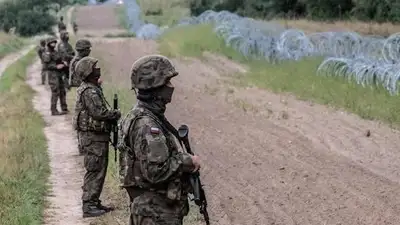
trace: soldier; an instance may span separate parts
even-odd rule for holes
[[[61,34],[61,30],[62,31],[66,30],[66,26],[63,21],[63,15],[62,17],[61,15],[60,20],[58,23],[58,30]]]
[[[62,60],[61,54],[55,50],[57,39],[51,36],[47,41],[46,46],[47,48],[43,56],[44,67],[48,74],[48,82],[50,86],[51,90],[51,115],[62,115],[68,113],[68,109],[66,99],[66,92],[63,79],[63,75],[62,71],[65,70],[66,65]],[[61,114],[57,109],[57,102],[59,98],[62,111]]]
[[[73,29],[75,36],[77,34],[78,30],[78,26],[76,22],[74,20],[73,25]]]
[[[189,212],[187,194],[191,191],[187,175],[197,171],[200,167],[200,161],[198,156],[193,156],[178,150],[176,142],[176,130],[164,116],[166,106],[171,100],[174,88],[169,80],[179,74],[168,58],[158,55],[147,55],[134,62],[131,71],[131,79],[132,89],[138,89],[136,106],[129,112],[120,125],[120,134],[118,149],[125,154],[123,177],[123,187],[127,190],[131,203],[131,213],[129,221],[129,225],[175,225],[182,224],[183,218]]]
[[[106,100],[103,95],[102,91],[99,87],[98,81],[101,75],[100,70],[97,64],[98,60],[91,57],[84,57],[76,64],[76,74],[82,78],[83,82],[77,90],[77,99],[75,107],[75,113],[73,121],[74,127],[79,133],[79,140],[85,152],[84,164],[86,171],[84,178],[82,201],[83,201],[83,217],[92,217],[99,216],[114,209],[111,207],[103,206],[99,198],[102,191],[107,170],[108,160],[111,125],[120,118],[121,114],[119,110],[108,109]]]
[[[89,40],[85,39],[80,39],[76,42],[75,49],[77,52],[77,56],[76,54],[72,60],[71,60],[69,68],[69,86],[72,87],[79,87],[82,81],[81,81],[79,76],[76,76],[75,71],[75,67],[77,62],[84,57],[89,56],[91,49],[92,46]]]
[[[69,87],[79,87],[82,82],[82,81],[79,76],[77,76],[75,71],[75,67],[78,61],[84,57],[89,56],[91,49],[92,46],[89,40],[85,39],[79,39],[76,43],[75,48],[77,52],[77,56],[76,54],[72,60],[71,59],[69,70]],[[85,154],[82,147],[81,147],[79,139],[79,131],[77,131],[78,145],[79,154],[81,155]]]
[[[40,44],[37,48],[37,53],[41,61],[42,65],[41,74],[41,78],[42,84],[45,84],[46,76],[46,71],[44,69],[43,60],[43,56],[42,58],[44,51],[45,53],[46,47],[46,41],[45,39],[41,39],[40,42]]]
[[[69,42],[69,33],[66,31],[61,31],[60,33],[60,37],[61,41],[57,44],[56,49],[61,55],[62,57],[63,62],[67,65],[63,71],[63,75],[65,87],[67,87],[69,90],[69,75],[70,77],[69,70],[69,66],[71,61],[75,55],[75,52],[73,48]]]

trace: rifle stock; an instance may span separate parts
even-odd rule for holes
[[[193,195],[194,197],[193,199],[196,205],[199,206],[199,210],[200,212],[203,216],[207,225],[210,225],[209,217],[207,209],[207,202],[204,189],[200,179],[200,172],[198,171],[190,175],[190,183],[192,187],[193,191]],[[194,155],[194,154],[191,148],[188,137],[189,131],[189,129],[187,125],[181,125],[178,130],[178,134],[185,147],[187,153]]]
[[[118,135],[118,121],[115,121],[115,124],[113,124],[113,139],[112,143],[114,148],[115,153],[115,157],[114,159],[116,163],[117,159],[117,151]],[[118,95],[116,94],[114,94],[113,105],[113,109],[117,110],[118,108]]]

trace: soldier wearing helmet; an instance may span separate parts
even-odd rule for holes
[[[81,80],[79,76],[76,76],[75,69],[76,63],[81,59],[84,57],[89,56],[91,49],[92,46],[90,41],[86,39],[80,39],[76,42],[75,47],[76,52],[77,50],[77,56],[76,54],[72,60],[71,60],[69,68],[69,86],[72,87],[79,87],[82,81]]]
[[[41,38],[40,43],[37,47],[37,53],[39,57],[42,64],[41,74],[41,78],[42,84],[45,84],[46,78],[46,72],[44,68],[43,57],[42,58],[44,51],[45,53],[46,47],[46,40]]]
[[[66,30],[66,26],[64,22],[63,21],[63,15],[62,17],[61,15],[60,20],[58,23],[58,30],[61,34],[61,31],[65,31]]]
[[[79,141],[85,153],[84,160],[84,164],[86,171],[84,178],[82,199],[83,205],[83,217],[93,217],[101,215],[114,209],[113,208],[102,205],[99,198],[102,191],[107,169],[108,159],[109,144],[111,129],[111,125],[121,117],[121,113],[117,110],[109,109],[107,102],[98,83],[101,73],[97,59],[90,57],[83,57],[76,65],[76,75],[81,77],[83,81],[77,90],[75,110],[75,114],[73,118],[73,125],[79,136]]]
[[[65,85],[69,90],[69,76],[70,78],[69,70],[69,66],[71,61],[75,55],[75,52],[73,48],[69,42],[69,33],[65,30],[60,32],[60,37],[61,41],[57,44],[56,49],[61,55],[62,57],[63,62],[68,66],[63,70],[64,80]]]
[[[131,71],[131,79],[132,89],[137,89],[137,104],[126,116],[120,124],[120,134],[118,147],[124,158],[120,173],[122,185],[127,191],[130,197],[131,205],[130,225],[141,225],[150,224],[154,225],[169,224],[182,224],[183,218],[189,211],[187,195],[191,190],[186,178],[187,174],[195,172],[200,168],[199,157],[179,151],[174,137],[176,129],[169,123],[164,114],[167,104],[171,102],[174,88],[170,80],[178,74],[174,66],[168,58],[160,55],[149,55],[141,58],[133,63]]]
[[[51,89],[51,105],[50,109],[52,115],[60,115],[68,113],[68,109],[66,99],[66,92],[64,84],[63,71],[66,67],[65,63],[62,61],[62,57],[60,53],[55,50],[57,39],[53,37],[49,37],[46,42],[46,50],[43,56],[44,68],[48,74],[48,83]],[[59,98],[62,110],[61,114],[57,109],[57,102]]]

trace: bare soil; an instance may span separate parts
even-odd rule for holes
[[[0,77],[1,77],[7,68],[12,64],[18,60],[22,57],[29,53],[30,50],[36,46],[33,45],[31,45],[23,49],[18,52],[10,54],[1,59],[0,66]]]
[[[120,27],[118,19],[116,15],[115,8],[116,6],[105,5],[103,6],[85,6],[77,7],[75,17],[76,15],[76,22],[78,26],[79,32],[78,30],[79,35],[86,36],[99,36],[101,37],[107,34],[112,34],[124,32],[126,31]]]
[[[173,60],[181,75],[172,81],[177,88],[172,101],[168,108],[167,116],[177,126],[184,122],[190,126],[195,150],[203,159],[202,177],[208,196],[212,224],[227,225],[295,225],[299,224],[316,225],[332,224],[371,225],[400,224],[400,199],[399,132],[377,122],[363,120],[354,115],[305,101],[301,101],[290,95],[279,95],[252,87],[241,87],[233,84],[236,79],[230,75],[247,70],[242,66],[234,63],[222,57],[208,54],[209,62],[195,59],[177,59]],[[108,73],[104,75],[105,82],[111,82],[119,88],[129,90],[129,71],[132,63],[142,55],[156,53],[157,46],[156,42],[131,39],[105,41],[94,40],[93,55],[101,58]],[[104,21],[99,13],[93,7],[91,14],[100,18],[91,22],[90,26],[101,26],[98,21]]]
[[[40,72],[41,64],[37,60],[28,70],[29,77],[27,83],[37,92],[33,99],[34,108],[42,115],[46,123],[44,131],[48,142],[48,151],[50,159],[51,172],[50,179],[51,190],[46,199],[49,204],[44,213],[44,224],[49,225],[83,225],[89,223],[84,223],[82,218],[81,197],[82,193],[81,188],[83,177],[83,172],[82,159],[78,153],[76,138],[73,131],[71,121],[67,120],[65,116],[51,116],[50,111],[50,91],[48,87],[40,84]]]

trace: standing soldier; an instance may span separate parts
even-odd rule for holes
[[[48,82],[50,86],[51,90],[51,115],[62,115],[68,113],[68,109],[66,99],[66,92],[63,79],[63,71],[66,66],[62,60],[60,53],[55,50],[57,39],[51,36],[47,41],[46,45],[47,49],[43,55],[43,59],[45,70],[48,71]],[[61,114],[57,109],[57,102],[59,98],[62,110]]]
[[[101,75],[100,69],[97,64],[98,60],[91,57],[84,57],[76,64],[76,75],[80,76],[83,81],[77,90],[77,99],[75,107],[75,113],[73,121],[74,128],[79,131],[81,145],[85,152],[84,164],[86,171],[84,178],[82,201],[83,201],[83,217],[92,217],[99,216],[114,209],[111,207],[103,206],[99,198],[102,191],[107,170],[108,160],[111,125],[117,121],[121,116],[120,111],[107,108],[108,104],[99,86],[98,81]]]
[[[82,82],[82,81],[79,76],[77,76],[75,71],[75,67],[78,61],[82,59],[82,58],[90,55],[91,49],[92,46],[89,40],[85,39],[79,39],[76,43],[75,48],[77,52],[77,56],[76,54],[72,60],[71,60],[69,68],[69,87],[79,87]],[[79,154],[83,156],[84,152],[79,140],[79,131],[77,131],[78,145]]]
[[[74,20],[73,25],[73,29],[75,36],[77,34],[78,30],[78,26],[76,22]]]
[[[45,53],[46,47],[46,41],[45,39],[41,39],[40,41],[40,45],[37,48],[37,53],[40,59],[42,65],[41,74],[41,78],[42,84],[45,84],[46,76],[46,71],[44,70],[43,55],[44,51]]]
[[[173,131],[175,130],[165,117],[166,105],[171,102],[174,88],[169,80],[179,74],[168,58],[158,55],[149,55],[141,58],[134,62],[131,71],[131,79],[132,89],[138,89],[137,104],[127,115],[120,125],[121,134],[118,146],[121,151],[125,153],[125,166],[123,186],[127,191],[131,200],[131,206],[130,225],[181,225],[184,217],[189,213],[187,193],[191,191],[187,175],[197,171],[200,167],[199,157],[179,151]]]
[[[71,60],[69,68],[69,86],[72,87],[79,87],[82,81],[79,76],[76,75],[75,71],[75,67],[77,62],[84,57],[89,56],[91,49],[92,46],[89,40],[85,39],[80,39],[76,42],[75,47],[76,52],[77,50],[77,56],[76,54],[72,60]]]
[[[66,30],[66,26],[63,21],[63,15],[62,17],[61,15],[60,20],[58,23],[58,30],[60,34],[62,30],[63,31]]]
[[[69,33],[65,30],[60,32],[60,37],[61,41],[57,44],[56,49],[61,55],[62,57],[63,62],[67,65],[63,71],[64,79],[63,79],[65,87],[69,88],[69,75],[70,77],[69,70],[69,66],[71,61],[75,55],[75,52],[73,48],[69,42]]]

